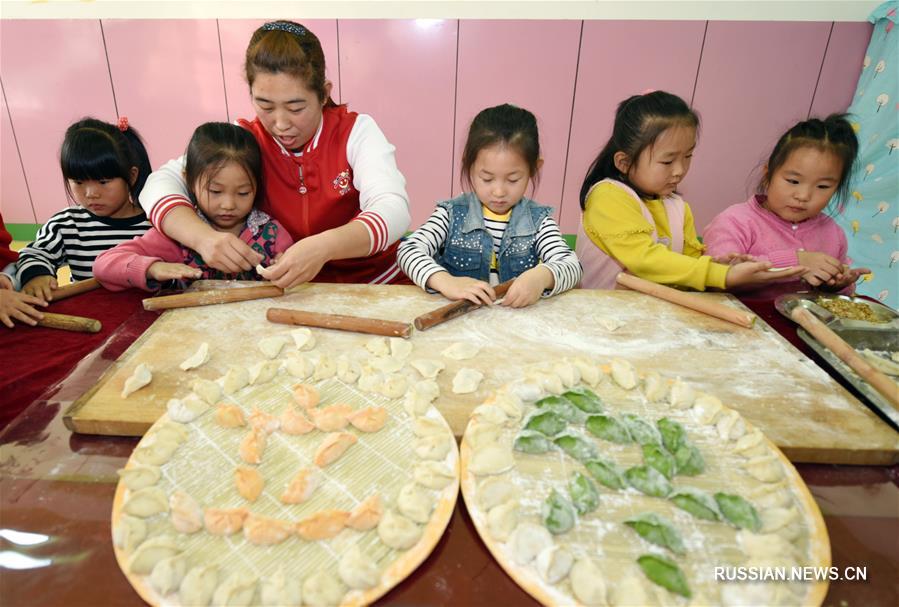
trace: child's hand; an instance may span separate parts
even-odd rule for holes
[[[13,290],[13,284],[10,278],[5,274],[0,274],[0,289],[9,290]]]
[[[799,264],[807,267],[807,272],[803,274],[802,278],[810,285],[815,287],[827,285],[838,275],[842,272],[843,267],[841,261],[822,252],[806,251],[798,251],[797,256]]]
[[[538,266],[526,271],[516,278],[501,301],[501,305],[516,308],[526,307],[538,301],[545,289],[552,289],[555,283],[553,274],[545,266]]]
[[[171,280],[194,279],[199,279],[202,275],[202,270],[184,264],[163,262],[155,262],[147,268],[147,278],[159,282],[163,282]]]
[[[731,266],[728,270],[726,276],[726,289],[735,289],[760,285],[784,279],[801,275],[808,270],[803,266],[797,266],[774,272],[770,271],[771,266],[770,262],[743,262]]]
[[[13,320],[18,320],[33,327],[44,315],[33,306],[47,306],[46,302],[27,294],[5,289],[0,289],[0,322],[11,329],[15,326]]]
[[[735,265],[738,263],[752,261],[756,261],[755,257],[749,254],[733,253],[729,253],[725,255],[713,258],[713,262],[725,265]]]
[[[844,265],[840,273],[825,284],[821,284],[820,288],[830,291],[840,291],[853,284],[862,276],[871,273],[870,268],[852,268]]]
[[[429,278],[426,286],[438,291],[449,299],[454,300],[466,299],[477,305],[490,304],[496,299],[496,295],[492,287],[486,282],[466,277],[456,277],[446,272],[437,272]]]
[[[28,295],[39,299],[45,302],[52,301],[52,291],[58,287],[55,276],[46,275],[42,275],[29,280],[22,288],[22,292]]]
[[[263,256],[254,250],[237,236],[228,232],[219,232],[215,231],[212,235],[204,239],[197,249],[205,263],[219,270],[230,273],[251,270],[262,261]]]

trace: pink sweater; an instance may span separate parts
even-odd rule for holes
[[[846,264],[850,263],[847,254],[847,239],[842,229],[829,217],[823,213],[797,224],[786,221],[763,207],[764,196],[758,195],[743,203],[732,205],[716,216],[705,229],[702,242],[706,245],[706,253],[715,257],[733,253],[751,254],[759,260],[770,261],[773,267],[786,267],[798,265],[797,251],[802,250],[826,253]],[[750,292],[753,297],[768,298],[785,293],[810,290],[810,285],[793,277]],[[852,292],[855,285],[851,285],[842,292]]]

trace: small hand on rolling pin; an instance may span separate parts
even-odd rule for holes
[[[445,271],[434,273],[428,280],[426,286],[439,292],[450,300],[467,300],[477,305],[490,305],[496,300],[497,296],[493,288],[486,282],[467,277],[456,277]]]
[[[6,276],[0,275],[0,322],[10,328],[14,328],[14,319],[34,327],[44,315],[33,306],[48,306],[46,302],[34,296],[12,290],[12,284]]]
[[[543,265],[539,265],[526,271],[517,277],[509,288],[500,305],[515,308],[522,308],[536,303],[545,291],[552,290],[555,285],[555,280],[551,271]]]
[[[160,282],[165,282],[171,280],[193,280],[201,278],[203,272],[198,268],[192,267],[185,264],[164,262],[154,262],[147,268],[147,278]]]

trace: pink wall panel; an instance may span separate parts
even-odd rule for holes
[[[779,136],[793,123],[806,118],[822,61],[831,23],[813,22],[710,22],[699,73],[694,104],[702,117],[702,132],[691,170],[682,189],[694,212],[697,227],[700,233],[714,216],[729,205],[744,201],[755,185],[750,175],[765,159]]]
[[[574,88],[581,25],[579,21],[494,21],[466,20],[461,22],[459,35],[458,92],[456,111],[455,153],[453,168],[453,193],[460,192],[459,176],[460,158],[471,120],[482,109],[508,102],[529,110],[537,116],[541,148],[544,161],[539,187],[533,196],[539,202],[554,207],[557,220],[559,215]]]
[[[453,137],[453,115],[457,20],[340,20],[341,79],[343,88],[343,101],[348,103],[350,109],[371,115],[395,147],[398,166],[406,178],[412,216],[412,229],[420,225],[434,209],[436,201],[447,198],[450,193]]]
[[[218,25],[221,42],[221,53],[228,107],[229,120],[233,121],[238,118],[251,119],[255,117],[250,100],[248,88],[244,73],[244,63],[247,46],[254,31],[267,20],[219,20]],[[339,103],[340,98],[337,47],[337,20],[304,20],[298,17],[291,18],[309,28],[319,39],[324,50],[326,65],[326,77],[332,81],[334,86],[331,96]]]
[[[194,128],[205,121],[227,121],[216,21],[212,20],[105,20],[103,24],[105,33],[109,63],[119,113],[127,117],[145,139],[152,166],[156,167],[183,153]]]
[[[0,66],[10,117],[16,129],[22,161],[29,184],[37,221],[42,222],[67,205],[58,159],[59,149],[66,128],[80,118],[89,115],[105,120],[115,120],[115,111],[99,22],[94,20],[63,20],[19,21],[1,20],[0,25]],[[14,157],[3,153],[3,161]]]
[[[26,185],[23,167],[20,161],[4,95],[0,97],[0,212],[5,223],[35,223],[36,219]]]
[[[811,110],[812,116],[821,116],[836,112],[843,112],[849,107],[856,89],[856,85],[860,74],[864,57],[871,35],[873,25],[867,22],[858,23],[834,23]]]
[[[563,233],[576,233],[580,215],[578,194],[587,170],[611,133],[615,110],[620,101],[649,89],[665,90],[681,96],[689,102],[692,93],[702,45],[705,22],[629,21],[586,21],[579,63],[561,219]],[[658,40],[660,44],[634,44],[635,40]]]

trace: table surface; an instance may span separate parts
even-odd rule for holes
[[[70,433],[62,424],[62,405],[83,394],[155,317],[139,309],[140,298],[133,293],[110,294],[101,291],[67,300],[65,313],[100,317],[105,324],[104,337],[89,355],[77,354],[68,363],[75,368],[61,382],[51,385],[58,377],[32,378],[30,388],[44,388],[46,392],[0,434],[0,593],[4,605],[139,605],[144,603],[131,588],[115,562],[110,535],[110,510],[117,480],[116,472],[126,461],[138,439],[79,435]],[[865,567],[866,581],[832,581],[824,605],[898,605],[899,597],[899,466],[883,467],[800,464],[796,466],[822,510],[831,541],[834,567]],[[537,605],[496,564],[478,537],[460,499],[446,533],[428,559],[413,574],[379,601],[382,605]],[[30,341],[58,339],[58,331],[20,327],[14,332],[0,332],[0,347],[5,377],[16,376],[16,366],[26,369],[28,361],[14,354],[24,336]],[[97,314],[100,296],[125,320],[118,326],[116,314]],[[788,324],[771,323],[788,339],[795,343],[795,330]],[[764,319],[770,303],[747,302]]]

